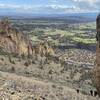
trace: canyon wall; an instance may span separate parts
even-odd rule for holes
[[[11,26],[10,22],[6,19],[4,21],[3,19],[0,23],[0,49],[4,51],[5,52],[11,53],[15,53],[19,55],[25,54],[26,55],[31,55],[32,53],[32,44],[31,44],[29,39],[21,32],[20,32]]]
[[[39,43],[34,47],[30,41],[30,40],[27,35],[23,34],[25,33],[20,32],[11,26],[10,22],[8,21],[10,20],[5,19],[1,21],[0,24],[0,50],[5,51],[3,52],[14,53],[20,55],[27,55],[32,56],[36,55],[45,56],[53,55],[54,53],[53,49],[47,42],[43,41],[42,41]]]
[[[100,13],[97,17],[96,22],[97,29],[96,27],[97,32],[96,36],[97,42],[96,46],[97,44],[96,53],[96,57],[95,66],[93,70],[93,82],[96,88],[97,88],[98,94],[100,97]]]

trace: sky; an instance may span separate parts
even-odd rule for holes
[[[99,12],[100,10],[100,0],[0,0],[0,13],[2,14],[9,13],[7,14],[14,13],[19,13],[34,14],[60,14],[65,13],[63,14],[70,13],[80,13],[95,12]]]

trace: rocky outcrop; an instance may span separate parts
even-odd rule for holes
[[[35,47],[33,47],[34,54],[42,56],[47,56],[45,57],[49,56],[53,56],[54,54],[54,49],[50,46],[48,42],[44,41],[39,42]]]
[[[26,36],[28,35],[26,35],[21,32],[20,32],[14,28],[13,28],[9,22],[9,20],[5,19],[4,20],[0,22],[0,49],[1,49],[5,52],[18,54],[19,55],[24,55],[22,54],[27,55],[34,55],[32,56],[37,55],[44,56],[53,55],[54,53],[54,51],[52,47],[45,41],[41,41],[40,43],[36,44],[36,46],[32,46],[32,43],[31,43],[29,38]]]
[[[32,53],[32,44],[31,44],[29,39],[24,34],[13,28],[7,19],[4,19],[4,20],[0,22],[0,48],[4,51],[10,53],[15,53],[20,55],[24,54],[27,55],[31,55]]]
[[[100,97],[100,15],[98,15],[97,20],[97,33],[96,37],[97,39],[97,43],[96,56],[95,66],[93,70],[93,78],[94,76],[93,81],[97,89],[97,90]]]

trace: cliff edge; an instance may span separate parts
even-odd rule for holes
[[[100,13],[97,17],[96,23],[97,29],[97,33],[96,37],[97,41],[96,56],[95,66],[93,70],[93,82],[95,85],[97,89],[99,97],[100,95]]]
[[[29,39],[22,33],[17,30],[11,26],[10,22],[8,21],[10,20],[5,19],[1,21],[0,22],[0,49],[1,49],[5,52],[11,53],[15,53],[19,55],[23,54],[28,55],[32,54],[32,46]]]

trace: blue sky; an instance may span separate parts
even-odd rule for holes
[[[72,12],[76,13],[89,12],[99,12],[100,10],[100,0],[0,0],[0,13],[25,13],[29,14],[27,13],[34,14],[41,14],[45,13],[47,14],[68,13],[74,13]]]

